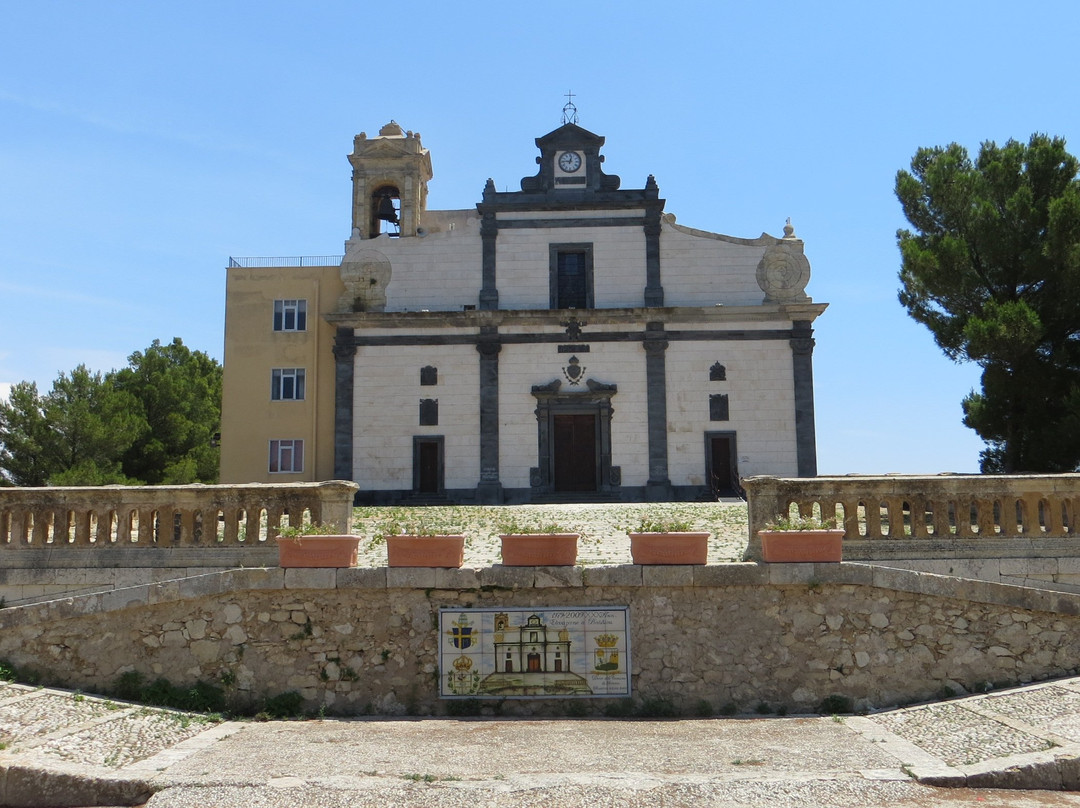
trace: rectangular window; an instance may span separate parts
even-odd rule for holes
[[[438,425],[438,399],[421,399],[419,409],[419,425]]]
[[[303,299],[283,299],[274,301],[273,331],[306,331],[307,301]]]
[[[587,309],[594,307],[593,292],[593,255],[592,244],[550,244],[549,249],[549,278],[550,306],[555,309]]]
[[[709,396],[710,421],[725,421],[729,420],[729,402],[727,394],[713,394]]]
[[[272,370],[272,385],[271,396],[272,400],[305,400],[305,368],[282,368]]]
[[[269,472],[274,473],[295,473],[303,471],[303,448],[304,440],[271,440],[269,452]]]

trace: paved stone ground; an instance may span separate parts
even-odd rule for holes
[[[983,803],[989,806],[1080,805],[1080,794],[1049,791],[1080,785],[1080,678],[862,716],[747,717],[686,720],[587,720],[379,719],[272,722],[216,722],[205,717],[127,704],[70,692],[0,682],[0,806],[146,805],[150,808],[346,806],[632,806],[937,806]]]
[[[571,531],[580,533],[577,564],[584,566],[631,563],[629,530],[637,530],[643,517],[675,519],[689,523],[692,530],[710,531],[708,562],[714,564],[741,561],[748,542],[747,504],[740,500],[721,502],[689,503],[552,504],[548,505],[492,506],[363,507],[354,509],[353,533],[364,536],[358,555],[358,566],[386,566],[386,546],[380,535],[394,521],[401,527],[411,523],[442,532],[465,533],[465,567],[482,567],[500,563],[500,523],[511,519],[536,525],[555,523]]]

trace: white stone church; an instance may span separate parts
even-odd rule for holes
[[[640,188],[623,188],[619,176],[604,172],[604,139],[570,122],[537,139],[539,173],[523,178],[517,191],[499,192],[490,178],[474,208],[435,211],[425,208],[433,161],[418,135],[390,122],[374,137],[356,136],[350,160],[353,170],[352,233],[342,259],[232,259],[228,273],[221,482],[351,479],[360,484],[360,502],[506,502],[682,500],[736,495],[741,477],[755,474],[816,475],[812,321],[827,308],[805,295],[810,266],[789,224],[781,237],[736,238],[677,225],[651,175]]]

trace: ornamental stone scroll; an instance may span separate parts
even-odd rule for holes
[[[339,313],[356,312],[384,312],[387,301],[386,290],[392,275],[391,263],[385,255],[378,251],[370,249],[363,249],[353,253],[347,254],[341,264],[340,275],[346,291],[340,296],[337,308]]]
[[[810,265],[803,252],[803,242],[790,236],[786,236],[767,249],[757,267],[756,279],[759,286],[765,294],[764,302],[771,303],[803,302],[810,300],[804,290],[810,278]],[[787,225],[785,232],[791,227]]]

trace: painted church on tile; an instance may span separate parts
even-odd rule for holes
[[[570,120],[535,141],[539,171],[520,180],[520,190],[499,191],[489,178],[479,203],[460,210],[427,210],[426,200],[433,162],[419,135],[390,122],[375,136],[357,135],[352,154],[352,230],[344,257],[231,259],[227,279],[221,478],[226,483],[353,479],[364,503],[487,503],[690,500],[735,495],[742,477],[757,474],[816,475],[812,323],[827,308],[806,295],[810,265],[789,223],[781,237],[738,238],[681,226],[668,212],[653,175],[632,189],[604,170],[604,139]]]

